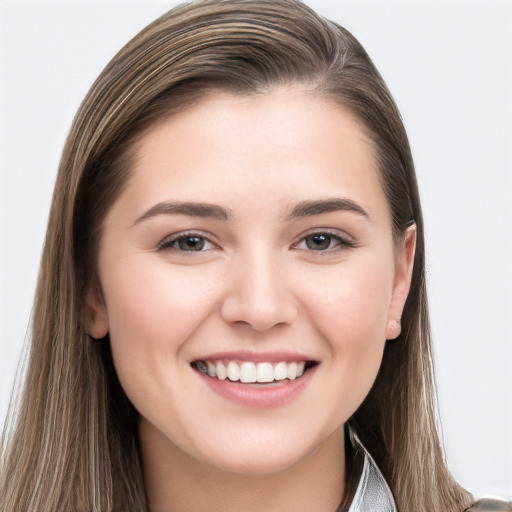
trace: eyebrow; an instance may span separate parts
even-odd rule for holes
[[[155,205],[138,217],[134,224],[136,224],[159,215],[185,215],[198,217],[211,218],[224,221],[230,220],[234,217],[230,210],[220,206],[208,203],[186,202],[173,202],[165,201]],[[348,211],[356,213],[369,220],[370,218],[367,212],[359,205],[352,200],[339,198],[325,199],[303,201],[294,206],[286,217],[287,222],[288,221],[304,217],[339,211]]]
[[[206,217],[224,221],[232,219],[232,213],[227,209],[220,206],[206,203],[186,202],[161,202],[152,207],[139,217],[135,222],[135,224],[159,215],[185,215],[199,217]]]
[[[366,211],[359,205],[350,199],[333,198],[308,201],[304,201],[297,204],[290,212],[287,217],[287,220],[291,220],[303,217],[316,215],[338,211],[346,211],[353,212],[362,216],[370,221],[370,217]]]

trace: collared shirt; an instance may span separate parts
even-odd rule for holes
[[[364,449],[364,464],[360,480],[351,505],[348,512],[397,512],[396,505],[391,491],[382,474],[368,452]]]
[[[360,480],[352,502],[348,512],[397,512],[396,504],[391,491],[382,474],[372,458],[363,446],[364,456],[364,464]],[[482,499],[473,504],[466,512],[512,512],[512,502],[494,499]]]

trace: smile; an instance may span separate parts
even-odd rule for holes
[[[275,363],[271,362],[261,362],[225,360],[219,361],[202,360],[196,361],[191,365],[205,375],[218,380],[228,380],[234,382],[239,382],[245,384],[257,383],[266,384],[288,380],[292,381],[301,377],[307,369],[313,366],[314,362],[298,361],[287,362],[283,361]]]
[[[234,354],[219,354],[203,359],[197,359],[189,364],[205,385],[217,395],[245,407],[258,408],[273,408],[283,406],[291,402],[303,392],[308,386],[320,365],[318,361],[303,359],[289,354],[279,357],[274,353],[268,358],[261,354],[246,354],[239,353],[233,358]]]

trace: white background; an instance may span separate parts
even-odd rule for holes
[[[448,460],[457,480],[477,495],[494,493],[512,496],[512,0],[411,0],[405,1],[375,0],[312,0],[307,3],[352,31],[362,42],[386,80],[402,112],[415,157],[427,227],[428,273],[440,408]],[[141,28],[174,5],[174,1],[39,1],[0,0],[0,419],[5,416],[16,363],[26,333],[51,194],[60,153],[74,113],[92,81],[118,49]]]

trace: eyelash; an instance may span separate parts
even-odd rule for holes
[[[320,254],[335,252],[345,249],[355,247],[355,243],[347,237],[340,236],[340,234],[327,230],[318,230],[301,236],[299,240],[291,245],[291,248]],[[185,232],[172,235],[163,239],[157,246],[157,250],[169,250],[184,253],[205,252],[219,247],[202,233],[194,232]],[[298,247],[303,243],[307,245],[308,240],[316,237],[324,237],[328,244],[327,248],[314,249],[310,247],[302,248]],[[181,247],[174,247],[174,244],[178,244],[181,242],[187,243],[187,239],[194,239],[199,240],[202,245],[198,250],[190,249],[185,249]],[[211,246],[204,250],[205,244]]]
[[[304,235],[302,235],[298,241],[292,244],[292,248],[319,254],[319,255],[328,254],[346,249],[354,248],[356,245],[354,241],[348,238],[348,236],[342,236],[339,232],[335,232],[328,230],[317,230]],[[328,241],[328,248],[324,249],[312,249],[311,247],[301,248],[298,246],[302,244],[307,244],[308,239],[312,239],[314,237],[325,237]],[[334,242],[333,246],[330,245]]]
[[[157,250],[167,250],[184,253],[205,252],[202,246],[200,250],[187,250],[182,248],[174,247],[172,246],[181,241],[186,242],[187,239],[197,239],[203,242],[203,244],[208,244],[212,246],[205,250],[210,250],[219,247],[211,241],[205,234],[198,232],[181,232],[183,233],[178,233],[165,238],[157,245]]]

